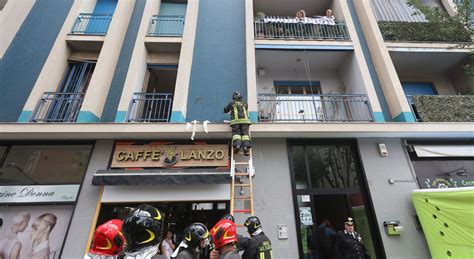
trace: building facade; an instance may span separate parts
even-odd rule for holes
[[[262,220],[264,230],[271,240],[275,258],[321,258],[321,224],[328,220],[336,230],[342,230],[347,217],[352,217],[372,258],[430,258],[430,252],[411,200],[412,190],[474,185],[474,144],[473,135],[474,77],[465,71],[466,65],[472,65],[472,31],[461,25],[454,36],[438,37],[435,25],[405,1],[368,0],[65,0],[0,0],[0,87],[4,94],[0,95],[0,216],[4,225],[0,230],[0,243],[14,224],[27,225],[14,234],[23,245],[19,257],[26,258],[35,248],[38,222],[48,223],[50,258],[80,258],[88,252],[95,226],[113,218],[122,218],[136,206],[147,202],[165,213],[165,227],[174,231],[179,241],[187,224],[198,221],[212,227],[224,213],[229,213],[234,195],[252,198],[254,214]],[[252,190],[231,191],[231,160],[229,116],[223,112],[234,91],[241,92],[248,104],[252,142],[251,166],[239,170],[255,172]],[[457,1],[452,0],[422,0],[422,4],[455,16]],[[404,227],[404,231],[394,235],[385,228],[393,220]],[[237,223],[242,223],[249,214],[236,212]],[[244,209],[252,205],[242,199]]]

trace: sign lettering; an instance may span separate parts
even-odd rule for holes
[[[72,202],[76,200],[77,194],[79,189],[79,185],[34,185],[30,186],[0,186],[0,203],[24,203],[47,202]]]

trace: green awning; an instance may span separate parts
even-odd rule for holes
[[[412,192],[412,200],[423,229],[424,234],[427,241],[432,258],[436,259],[455,258],[474,258],[474,187],[467,187],[463,188],[438,189],[434,190],[417,190]]]

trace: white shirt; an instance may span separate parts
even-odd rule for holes
[[[166,250],[166,258],[170,259],[171,255],[173,254],[173,250],[170,245],[166,240],[163,240],[161,244],[161,248],[162,247],[165,252]]]

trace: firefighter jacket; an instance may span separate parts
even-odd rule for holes
[[[247,104],[243,102],[238,100],[235,100],[231,102],[224,108],[224,113],[231,113],[231,125],[240,124],[251,124],[249,117],[248,108]]]

